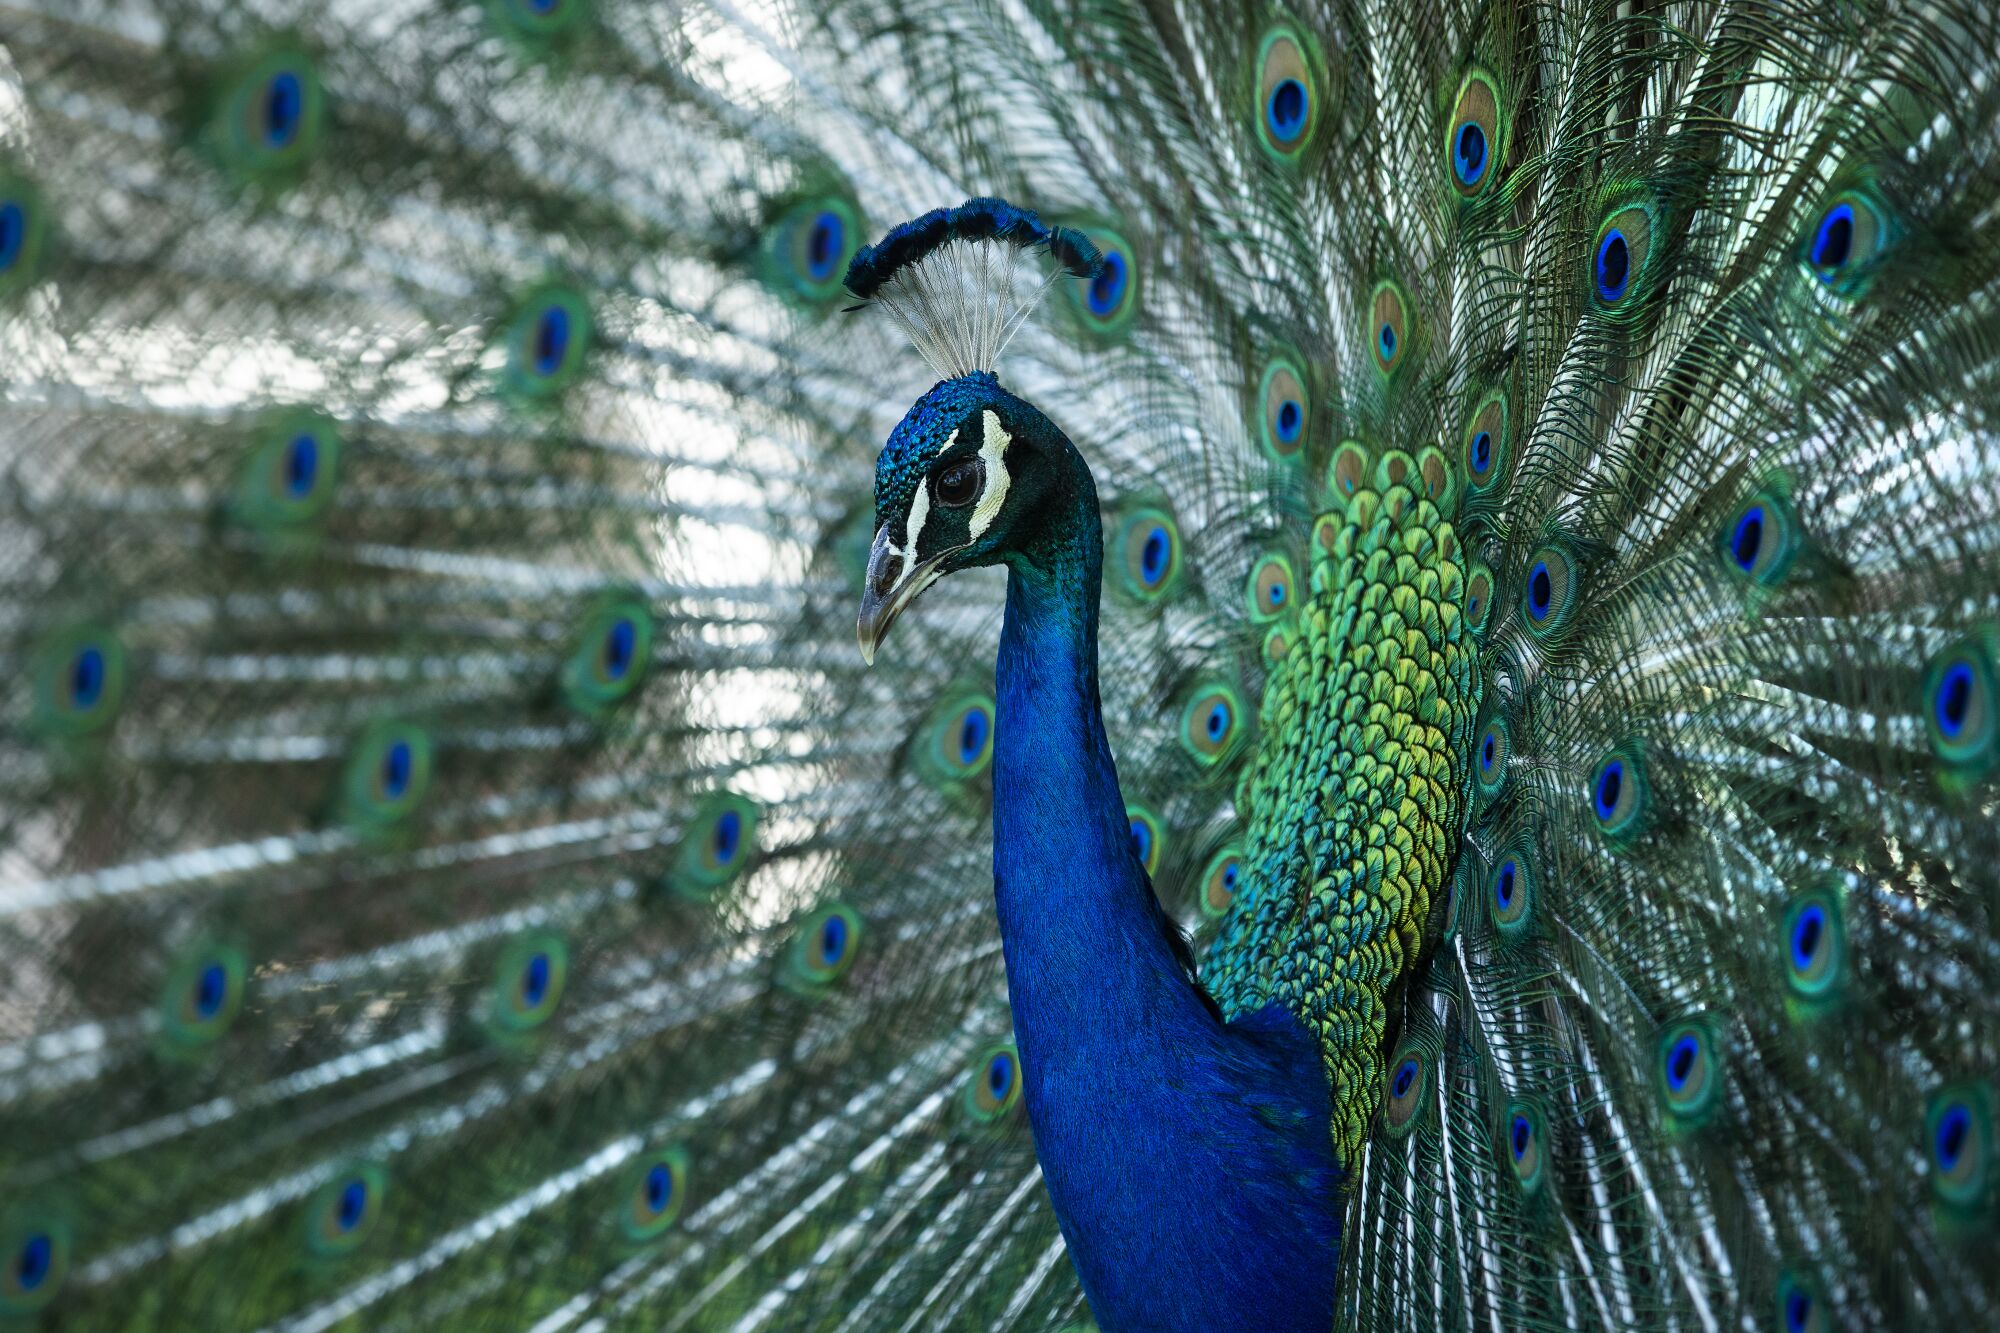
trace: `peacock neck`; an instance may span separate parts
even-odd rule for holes
[[[1100,709],[1097,644],[1103,546],[1095,490],[1080,458],[1074,459],[1074,482],[1057,496],[1059,519],[1045,527],[1043,538],[1010,561],[1010,578],[996,671],[995,801],[994,805],[996,898],[1024,1063],[1044,1035],[1074,1034],[1076,1023],[1120,1023],[1160,1006],[1189,1021],[1208,1017],[1197,992],[1176,957],[1167,922],[1132,845],[1129,822]]]
[[[1039,541],[1013,557],[997,664],[994,793],[995,890],[1025,1103],[1043,1176],[1072,1261],[1102,1328],[1171,1331],[1235,1327],[1323,1330],[1329,1321],[1338,1254],[1338,1173],[1326,1134],[1327,1095],[1312,1044],[1294,1018],[1277,1010],[1226,1027],[1191,977],[1182,937],[1160,906],[1137,855],[1100,709],[1096,642],[1103,547],[1094,489],[1078,456],[1076,486],[1058,492],[1060,508]]]

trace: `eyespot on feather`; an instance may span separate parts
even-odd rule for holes
[[[1483,496],[1493,491],[1504,481],[1511,459],[1511,445],[1507,394],[1496,389],[1482,398],[1469,419],[1462,434],[1460,457],[1468,488],[1474,496]]]
[[[539,1028],[555,1015],[566,984],[569,961],[568,948],[561,937],[547,931],[531,931],[509,942],[497,959],[493,975],[490,1020],[501,1034],[518,1036]]]
[[[1648,202],[1632,202],[1611,209],[1600,224],[1592,246],[1589,272],[1591,293],[1598,312],[1628,320],[1640,313],[1654,284],[1659,257],[1655,245],[1661,234],[1655,208]]]
[[[1535,892],[1534,862],[1524,846],[1517,846],[1504,852],[1490,870],[1487,885],[1488,908],[1495,928],[1503,939],[1512,940],[1524,936],[1530,929]]]
[[[1706,1120],[1720,1103],[1723,1072],[1721,1054],[1711,1022],[1706,1016],[1698,1016],[1665,1027],[1657,1042],[1655,1062],[1655,1084],[1665,1112],[1677,1122],[1692,1125]]]
[[[406,820],[421,803],[429,785],[432,771],[432,744],[428,732],[412,724],[392,719],[366,729],[349,749],[340,786],[340,815],[346,824],[364,830],[381,830]]]
[[[1349,440],[1341,443],[1336,449],[1328,466],[1327,485],[1334,498],[1336,507],[1344,511],[1347,502],[1368,485],[1371,470],[1368,450],[1359,441]]]
[[[1538,1192],[1544,1182],[1547,1166],[1546,1121],[1538,1105],[1527,1101],[1513,1101],[1503,1113],[1500,1140],[1500,1155],[1524,1195],[1532,1195]]]
[[[845,903],[833,902],[814,910],[798,920],[786,952],[785,975],[792,989],[800,993],[817,994],[842,979],[852,967],[863,940],[865,929],[863,918]]]
[[[847,268],[866,237],[860,210],[846,195],[834,191],[799,197],[789,202],[767,227],[762,250],[765,279],[775,290],[802,306],[819,307],[844,297]]]
[[[1321,119],[1323,94],[1305,38],[1286,24],[1270,28],[1259,42],[1252,113],[1260,145],[1274,159],[1287,165],[1298,161],[1312,141]]]
[[[1567,624],[1573,609],[1576,588],[1574,567],[1567,551],[1560,546],[1550,545],[1537,550],[1528,562],[1521,597],[1523,619],[1531,636],[1543,639],[1555,634]]]
[[[1107,227],[1089,227],[1081,229],[1100,252],[1101,262],[1095,277],[1065,283],[1073,308],[1087,330],[1095,334],[1108,337],[1122,333],[1132,322],[1139,307],[1141,276],[1136,251],[1122,235]]]
[[[1996,697],[1996,678],[1991,633],[1981,630],[1954,642],[1932,657],[1924,674],[1921,701],[1922,714],[1932,752],[1956,774],[1973,775],[1992,767],[1996,754],[1996,732],[2000,732],[2000,697]]]
[[[1127,810],[1129,832],[1133,849],[1149,877],[1156,874],[1164,856],[1164,828],[1157,816],[1143,806],[1128,803]]]
[[[760,811],[756,804],[732,792],[722,791],[704,797],[686,826],[677,852],[672,883],[676,893],[702,901],[737,878],[749,865],[756,851]]]
[[[916,741],[917,770],[930,785],[941,790],[953,790],[986,772],[992,759],[995,725],[995,703],[991,696],[975,687],[950,691],[932,708],[922,725]]]
[[[32,727],[38,734],[59,740],[78,740],[106,731],[118,717],[126,690],[127,660],[122,641],[109,627],[85,623],[61,630],[46,637],[31,654],[30,673],[33,703]]]
[[[1120,523],[1116,542],[1117,562],[1121,588],[1132,600],[1142,603],[1159,602],[1173,591],[1181,574],[1182,542],[1178,527],[1172,516],[1161,508],[1145,507],[1134,511]]]
[[[34,286],[40,277],[47,238],[48,218],[45,202],[39,188],[30,178],[12,171],[0,163],[0,301]]]
[[[1183,748],[1202,766],[1213,766],[1236,754],[1246,730],[1241,698],[1234,689],[1223,681],[1200,682],[1189,692],[1180,714],[1179,737]]]
[[[560,394],[580,377],[596,332],[591,306],[583,293],[561,284],[547,284],[527,292],[517,304],[505,327],[506,365],[503,380],[508,395],[526,401],[546,400]]]
[[[1377,370],[1385,376],[1393,376],[1407,362],[1413,332],[1408,299],[1400,284],[1392,280],[1385,280],[1375,285],[1369,304],[1369,321],[1365,332]]]
[[[1382,1128],[1393,1139],[1405,1138],[1423,1120],[1430,1101],[1430,1085],[1435,1055],[1429,1044],[1412,1037],[1405,1037],[1387,1063],[1383,1097]]]
[[[1245,592],[1250,618],[1253,623],[1268,623],[1290,614],[1296,594],[1296,583],[1290,559],[1281,553],[1273,552],[1260,556],[1251,569]]]
[[[1012,1043],[999,1043],[986,1048],[972,1062],[966,1075],[963,1105],[973,1121],[983,1125],[995,1124],[1012,1115],[1021,1102],[1021,1080],[1017,1051]]]
[[[619,1225],[625,1239],[636,1246],[654,1242],[671,1230],[685,1208],[689,1154],[678,1145],[639,1154],[620,1175],[622,1193],[618,1213]]]
[[[1502,115],[1502,99],[1497,81],[1486,70],[1475,68],[1465,73],[1447,127],[1445,145],[1446,177],[1459,197],[1470,200],[1486,192],[1497,178],[1503,153],[1505,127]]]
[[[281,182],[297,173],[319,150],[326,119],[326,100],[315,61],[298,49],[276,49],[242,60],[216,84],[205,137],[219,165],[241,180],[262,185]]]
[[[1889,212],[1872,190],[1863,185],[1838,191],[1823,204],[1804,233],[1800,249],[1800,262],[1829,291],[1848,300],[1864,294],[1868,279],[1895,233]]]
[[[1300,456],[1308,439],[1312,409],[1312,401],[1305,373],[1296,360],[1288,354],[1280,354],[1273,357],[1263,374],[1258,396],[1258,430],[1260,443],[1268,456],[1281,461],[1295,459]]]
[[[594,598],[583,615],[560,672],[560,692],[567,707],[587,717],[603,717],[637,690],[645,678],[651,658],[654,624],[652,616],[641,597],[629,592],[610,592]]]
[[[1475,561],[1470,567],[1465,582],[1465,614],[1467,627],[1477,634],[1482,634],[1491,620],[1494,582],[1492,571],[1482,562]]]
[[[1216,921],[1226,914],[1233,901],[1243,875],[1242,856],[1238,845],[1232,841],[1219,849],[1206,865],[1201,878],[1198,904],[1203,917]]]
[[[204,1048],[223,1038],[235,1022],[243,1003],[249,971],[245,957],[239,950],[220,944],[204,944],[185,953],[168,972],[157,1005],[163,1039],[177,1051],[186,1052]]]
[[[379,1225],[386,1202],[388,1179],[386,1169],[374,1162],[356,1162],[337,1170],[310,1196],[301,1212],[306,1252],[319,1260],[335,1260],[347,1257],[363,1246]]]
[[[46,1207],[25,1204],[12,1209],[0,1223],[0,1318],[26,1318],[48,1307],[62,1291],[70,1271],[74,1238],[68,1220]]]
[[[1587,799],[1600,833],[1615,842],[1629,838],[1643,831],[1651,815],[1651,797],[1643,746],[1636,740],[1623,742],[1602,757],[1592,771],[1588,784]]]
[[[1993,1170],[1994,1132],[1991,1092],[1984,1085],[1969,1083],[1939,1089],[1928,1101],[1924,1124],[1924,1156],[1934,1199],[1943,1207],[1961,1215],[1979,1214],[1988,1206]]]
[[[1487,721],[1475,741],[1473,765],[1475,784],[1482,797],[1489,802],[1498,796],[1506,781],[1511,753],[1509,733],[1505,720],[1497,715]]]
[[[1842,896],[1836,884],[1826,883],[1805,890],[1792,898],[1782,914],[1778,941],[1788,988],[1798,1000],[1815,1004],[1836,997],[1845,982],[1847,941]]]

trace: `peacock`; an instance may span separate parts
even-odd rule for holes
[[[0,1330],[1377,1330],[1990,1328],[2000,1308],[2000,16],[1969,0],[759,0],[0,0]]]

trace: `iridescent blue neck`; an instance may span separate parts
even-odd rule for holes
[[[1087,468],[1070,448],[1075,483],[1057,488],[1035,544],[1013,556],[998,660],[994,817],[996,897],[1026,1102],[1042,1170],[1075,1267],[1102,1327],[1119,1329],[1324,1328],[1330,1326],[1338,1243],[1338,1180],[1327,1127],[1328,1100],[1315,1049],[1290,1015],[1274,1010],[1225,1027],[1185,971],[1174,934],[1135,853],[1099,703],[1096,641],[1103,552],[1096,496]]]

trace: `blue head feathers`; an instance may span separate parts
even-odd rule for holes
[[[956,208],[935,210],[892,228],[877,245],[860,247],[849,264],[844,284],[864,304],[881,304],[909,335],[916,348],[943,380],[994,369],[1001,351],[1053,283],[1064,276],[1095,279],[1106,261],[1095,246],[1078,230],[1044,225],[1035,214],[998,199],[977,197]]]

